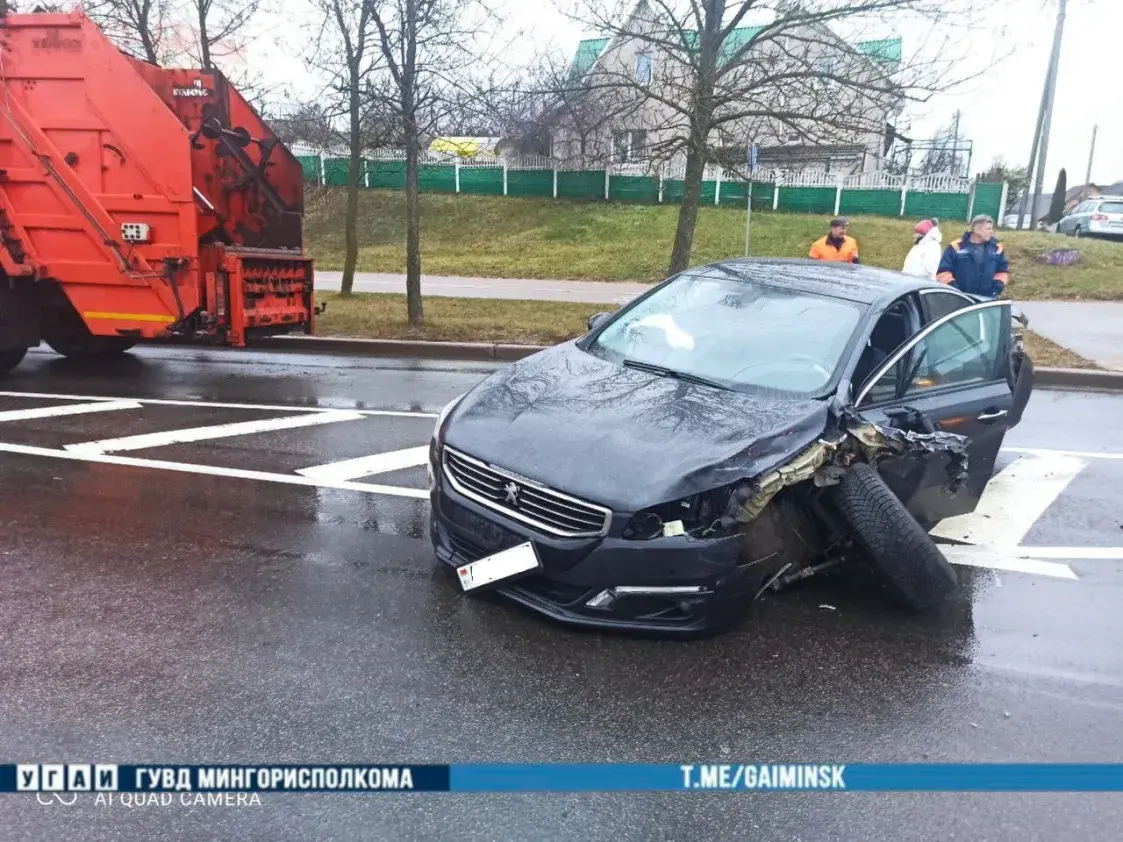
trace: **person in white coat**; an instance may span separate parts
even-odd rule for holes
[[[909,275],[936,280],[943,250],[942,237],[938,219],[926,219],[918,223],[913,230],[917,241],[906,257],[902,271]]]

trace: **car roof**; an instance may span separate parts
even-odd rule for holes
[[[909,292],[929,288],[944,290],[948,288],[936,282],[880,268],[846,263],[787,258],[740,258],[712,263],[689,270],[692,274],[710,277],[732,277],[748,282],[799,290],[808,293],[833,297],[873,306],[884,300],[893,300]]]

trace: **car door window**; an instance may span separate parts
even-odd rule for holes
[[[907,299],[901,299],[892,304],[880,317],[874,326],[854,372],[851,383],[855,391],[861,388],[871,374],[901,346],[909,340],[916,330],[915,309]]]
[[[921,295],[924,317],[924,325],[926,326],[966,307],[976,303],[960,294],[938,290],[931,291],[924,291]]]
[[[936,325],[924,333],[869,385],[859,397],[859,405],[873,405],[901,397],[912,397],[936,390],[986,383],[996,379],[999,357],[1004,346],[1002,333],[1004,304],[973,307]]]

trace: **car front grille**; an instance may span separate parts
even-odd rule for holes
[[[607,532],[611,516],[609,509],[559,492],[518,475],[483,462],[446,446],[443,450],[442,460],[446,476],[457,491],[485,506],[551,535],[568,538],[597,537]]]

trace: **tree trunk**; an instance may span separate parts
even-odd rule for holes
[[[349,105],[350,113],[350,145],[348,191],[345,221],[345,251],[343,273],[341,283],[341,294],[348,297],[352,292],[358,252],[357,229],[359,190],[362,162],[361,154],[360,109],[358,82],[353,71]]]
[[[406,203],[406,288],[408,321],[410,327],[421,327],[424,323],[420,281],[421,277],[419,185],[418,166],[418,143],[416,118],[407,117],[405,121],[406,149],[405,195]]]
[[[702,182],[704,173],[706,144],[704,134],[700,138],[696,130],[693,134],[688,149],[683,187],[683,193],[669,269],[669,274],[673,275],[683,271],[689,267],[695,230],[701,199]]]
[[[199,25],[199,35],[202,69],[207,70],[212,69],[211,62],[210,49],[207,24],[207,19],[208,5],[206,0],[197,0],[197,4]]]

